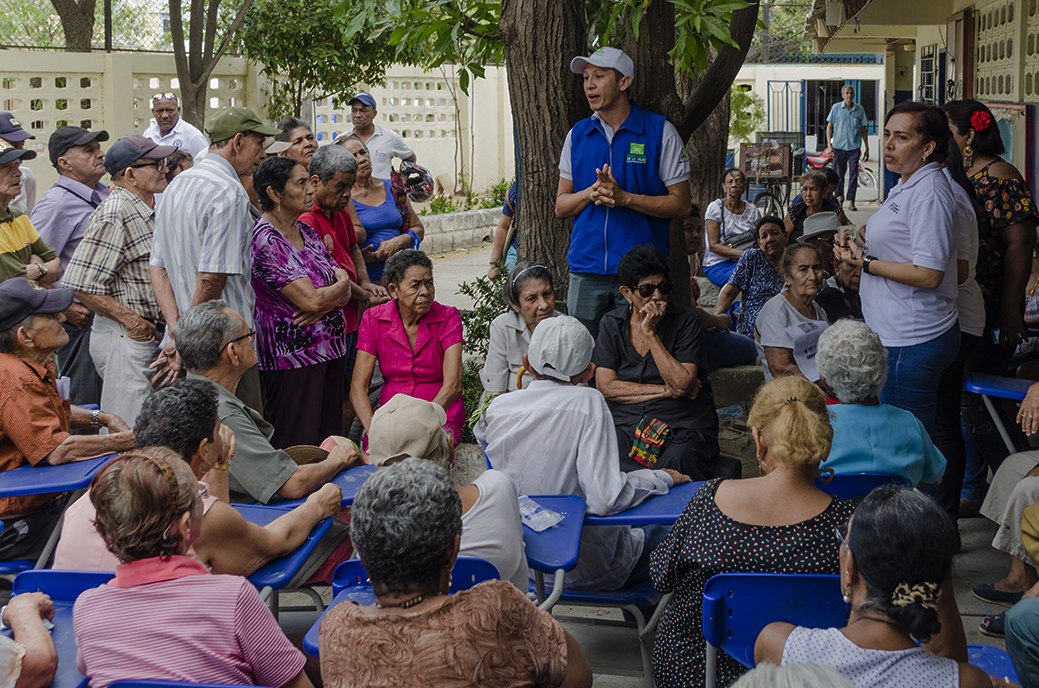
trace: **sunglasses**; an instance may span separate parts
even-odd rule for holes
[[[245,334],[231,340],[230,340],[229,344],[232,343],[236,343],[247,338],[252,338],[256,335],[256,330],[251,330]]]
[[[152,101],[159,99],[170,99],[177,100],[177,95],[169,91],[164,93],[156,93],[151,96]]]
[[[654,293],[654,292],[659,290],[662,296],[668,296],[671,292],[673,288],[673,281],[666,281],[659,284],[643,284],[635,287],[634,291],[637,291],[642,298],[650,298]]]
[[[193,505],[209,497],[210,494],[209,487],[206,483],[198,482],[198,490]],[[164,539],[168,539],[171,531],[179,518],[173,521],[165,530],[163,534]]]

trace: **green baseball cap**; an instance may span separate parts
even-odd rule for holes
[[[281,130],[264,124],[253,111],[244,107],[225,107],[213,115],[207,122],[205,126],[205,131],[212,143],[226,140],[240,133],[253,132],[266,136],[274,136],[280,134]]]

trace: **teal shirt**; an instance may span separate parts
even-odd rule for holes
[[[855,103],[851,109],[847,108],[842,100],[831,107],[826,121],[833,124],[833,132],[831,143],[834,149],[843,150],[858,150],[862,144],[861,128],[868,126],[868,120],[863,107],[859,104]]]
[[[912,487],[922,483],[936,483],[945,475],[946,459],[932,442],[921,422],[909,412],[890,405],[867,406],[856,404],[836,404],[829,407],[834,435],[831,450],[826,460],[820,464],[820,469],[833,469],[836,474],[871,472],[903,476]]]

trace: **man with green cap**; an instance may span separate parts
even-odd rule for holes
[[[242,107],[226,107],[215,113],[206,123],[205,130],[211,144],[207,155],[191,169],[177,176],[163,194],[156,210],[156,227],[150,261],[151,282],[170,334],[174,330],[180,313],[197,304],[221,298],[234,310],[242,314],[251,330],[255,298],[251,284],[251,222],[249,197],[239,178],[251,175],[266,157],[265,147],[280,130],[266,125],[249,109]],[[242,379],[238,387],[238,397],[253,408],[263,412],[258,371],[255,366]],[[182,366],[171,339],[167,341],[156,365],[167,365],[157,376],[159,382],[170,380],[178,375]]]

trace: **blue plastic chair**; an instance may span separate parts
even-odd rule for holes
[[[703,631],[707,644],[705,687],[714,688],[717,678],[717,653],[720,648],[749,669],[754,666],[754,645],[761,630],[771,622],[786,622],[809,628],[826,628],[843,627],[847,621],[847,605],[843,603],[839,575],[730,573],[713,576],[705,585],[703,603]],[[968,645],[968,661],[992,675],[1005,676],[1018,683],[1017,673],[1008,654],[998,648],[981,645]]]
[[[339,565],[333,575],[333,601],[306,633],[302,643],[305,653],[315,658],[319,656],[319,633],[321,624],[327,611],[338,604],[350,601],[363,605],[375,604],[376,599],[367,575],[359,560],[349,560]],[[497,580],[501,578],[495,566],[484,560],[469,558],[458,558],[452,573],[450,590],[451,594],[474,587],[478,583],[487,580]]]
[[[12,595],[33,592],[42,592],[50,596],[55,608],[51,633],[58,657],[58,666],[51,688],[84,688],[88,681],[78,670],[76,663],[77,649],[72,617],[72,608],[76,599],[84,591],[104,584],[112,578],[113,574],[109,572],[85,572],[42,570],[31,570],[20,573],[14,580]]]
[[[481,559],[459,557],[452,571],[450,591],[451,594],[471,588],[483,581],[500,579],[499,573],[494,565]],[[333,575],[332,585],[333,589],[333,596],[337,596],[344,590],[348,588],[366,589],[372,601],[366,603],[358,601],[363,604],[369,604],[374,603],[375,597],[371,590],[371,586],[367,575],[360,560],[355,559],[344,562],[337,567]]]
[[[832,476],[828,482],[824,482],[820,477],[816,477],[815,486],[824,492],[844,500],[860,499],[864,497],[877,487],[894,484],[904,487],[910,487],[904,478],[897,475],[878,473],[855,473],[853,474],[837,474]]]
[[[718,649],[722,650],[749,669],[754,666],[754,647],[758,634],[769,623],[783,621],[811,628],[843,627],[847,619],[846,606],[843,602],[839,575],[730,573],[713,576],[705,585],[703,600],[703,631],[707,646],[705,687],[714,688],[717,679]]]

